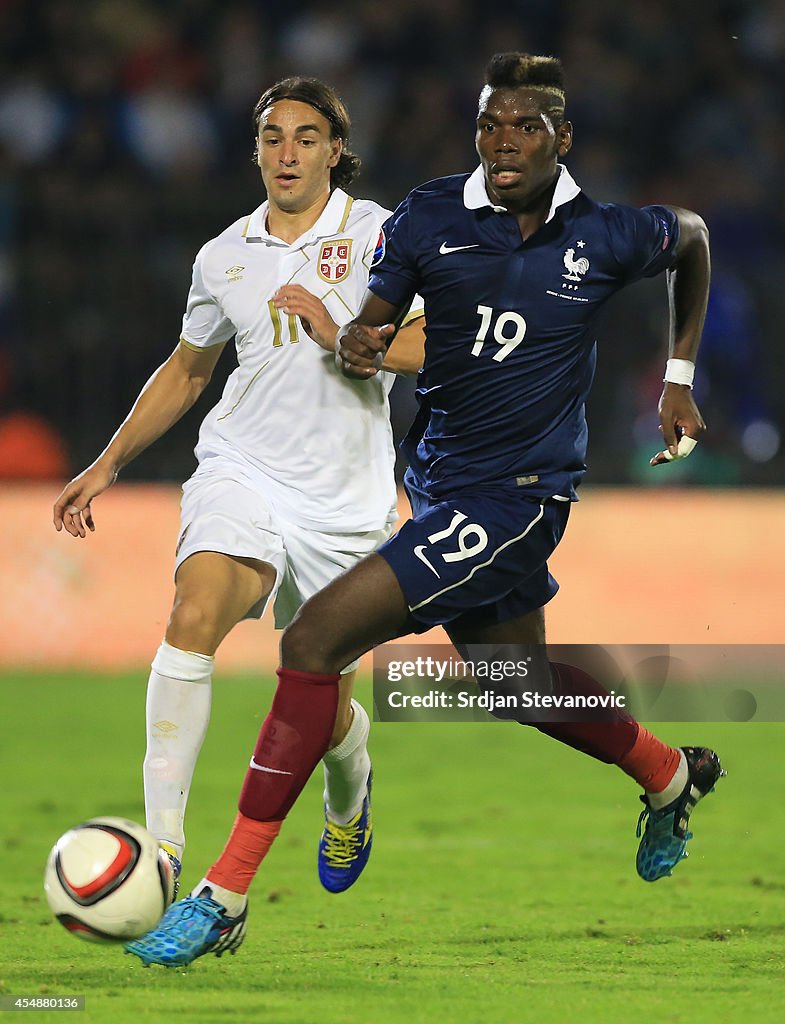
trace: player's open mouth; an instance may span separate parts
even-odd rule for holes
[[[284,185],[289,184],[299,179],[297,175],[284,174],[280,174],[276,176],[276,181]]]
[[[516,184],[521,180],[521,172],[517,170],[504,168],[492,171],[490,176],[491,182],[494,186],[504,187]]]

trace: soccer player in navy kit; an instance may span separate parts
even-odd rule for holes
[[[659,414],[666,448],[652,459],[654,466],[687,455],[705,426],[689,389],[710,285],[708,235],[700,216],[685,210],[655,206],[639,209],[595,203],[583,193],[560,162],[572,146],[572,126],[566,118],[561,68],[556,59],[509,52],[492,57],[479,103],[476,144],[482,165],[473,173],[441,178],[412,191],[384,226],[361,313],[337,335],[337,357],[347,375],[373,376],[398,318],[416,292],[424,297],[427,327],[424,365],[418,381],[419,414],[403,446],[411,463],[406,479],[414,516],[396,536],[308,601],[284,633],[278,691],[252,757],[265,771],[248,771],[233,834],[218,863],[257,869],[277,829],[325,750],[336,708],[340,667],[383,642],[442,623],[455,645],[537,644],[539,674],[557,695],[604,694],[603,686],[578,668],[547,663],[543,607],[557,591],[546,562],[562,536],[584,467],[587,437],[584,407],[595,368],[594,320],[604,301],[629,282],[668,270],[672,338]],[[722,774],[717,754],[703,747],[671,748],[617,708],[601,721],[547,722],[518,719],[599,760],[617,765],[643,787],[645,829],[637,857],[637,872],[649,882],[668,874],[685,854],[690,813]],[[199,926],[199,898],[193,898],[189,946],[182,925],[174,929],[192,959],[208,951],[234,920],[207,907]]]

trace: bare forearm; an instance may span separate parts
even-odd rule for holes
[[[419,317],[404,326],[397,332],[384,357],[383,369],[405,376],[416,376],[423,365],[425,337],[424,329],[425,321],[423,317]]]
[[[208,383],[211,375],[190,376],[183,371],[176,351],[148,380],[128,415],[97,460],[108,465],[117,473],[171,428],[194,404]]]
[[[358,314],[351,323],[360,325],[377,327],[390,323],[397,325],[408,307],[408,305],[403,307],[396,306],[380,298],[370,291],[367,291]]]
[[[675,209],[680,225],[679,255],[675,267],[668,273],[668,284],[670,311],[669,355],[673,358],[695,361],[703,328],[708,300],[710,280],[710,257],[708,231],[702,219],[690,211]]]
[[[101,455],[63,488],[53,507],[53,523],[57,531],[65,530],[71,536],[83,539],[96,528],[91,506],[92,501],[114,484],[120,470],[170,428],[194,403],[209,381],[216,363],[224,346],[220,344],[204,349],[192,349],[181,342],[169,358],[149,379],[129,414]]]
[[[710,280],[710,261],[708,231],[701,217],[689,210],[673,209],[679,221],[679,247],[674,267],[668,274],[670,314],[669,360],[666,365],[663,390],[659,404],[660,427],[666,447],[649,461],[652,466],[664,465],[671,461],[687,457],[706,428],[704,420],[693,398],[691,390],[696,356],[698,351],[708,300]]]

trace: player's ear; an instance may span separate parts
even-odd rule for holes
[[[343,151],[343,140],[339,138],[333,138],[331,141],[331,154],[327,165],[332,168],[337,166]]]
[[[559,156],[564,156],[568,153],[572,146],[573,132],[573,127],[571,121],[565,120],[559,126],[557,130],[557,151]]]
[[[261,167],[261,147],[262,143],[261,136],[257,135],[256,139],[255,148],[255,162],[257,166]]]

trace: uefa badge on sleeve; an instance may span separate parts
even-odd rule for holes
[[[372,263],[371,265],[373,269],[384,257],[386,249],[386,237],[383,228],[380,231],[373,257]]]
[[[317,264],[318,274],[326,282],[335,284],[347,277],[350,268],[352,239],[340,239],[322,243]]]

